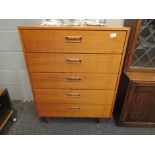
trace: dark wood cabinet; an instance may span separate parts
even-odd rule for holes
[[[114,115],[117,125],[122,126],[143,126],[155,127],[155,19],[129,19],[124,21],[124,26],[127,26],[131,28],[131,32],[129,38],[128,44],[122,71],[121,75],[121,79],[118,88],[118,93],[117,91],[115,106],[114,111]]]
[[[125,68],[126,71],[135,72],[155,72],[155,30],[155,19],[136,19],[138,20],[133,19],[129,19],[124,21],[124,25],[130,27],[131,29],[130,35],[129,38],[125,60],[126,60],[124,64]]]
[[[154,83],[155,74],[151,73],[146,74],[144,73],[130,72],[132,73],[127,73],[123,74],[121,84],[120,82],[119,90],[117,96],[114,113],[115,119],[118,125],[123,126],[151,126],[155,127],[155,81]]]
[[[132,82],[131,87],[131,88],[128,98],[129,96],[128,105],[128,109],[126,113],[124,114],[124,118],[126,123],[131,122],[132,123],[138,122],[139,124],[148,123],[149,121],[149,124],[154,122],[155,123],[155,87],[155,83],[149,83],[151,82],[146,83]]]

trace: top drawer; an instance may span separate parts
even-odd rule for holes
[[[72,30],[22,30],[22,35],[26,52],[58,52],[79,53],[122,53],[126,35],[126,31],[92,31]]]

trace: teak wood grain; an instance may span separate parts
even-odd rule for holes
[[[112,103],[113,98],[114,94],[114,90],[75,90],[57,89],[34,89],[35,94],[36,98],[37,105],[41,104],[39,103],[45,104],[43,103],[54,104],[61,104],[74,103],[91,105],[100,104],[111,105]]]
[[[40,116],[47,117],[53,116],[54,117],[92,117],[105,118],[103,117],[111,118],[116,94],[120,76],[123,61],[129,33],[129,28],[121,27],[111,27],[107,26],[103,27],[95,26],[75,26],[71,27],[67,26],[29,26],[23,27],[19,27],[20,36],[23,48],[28,71],[38,115]],[[71,91],[68,96],[73,98],[69,100],[65,100],[64,93],[59,92]],[[51,100],[54,98],[60,100],[59,104]],[[71,75],[71,79],[64,81],[67,75]],[[57,96],[51,94],[59,94]],[[79,75],[82,78],[79,80]],[[77,99],[81,98],[81,100]]]
[[[67,26],[63,25],[59,26],[52,26],[42,25],[44,26],[40,25],[30,25],[28,26],[18,26],[18,29],[21,30],[76,30],[80,31],[78,30],[87,31],[126,31],[126,32],[130,30],[130,28],[129,27],[119,26],[105,26],[107,25],[103,26],[81,26],[83,25],[79,26]]]
[[[56,117],[84,117],[101,118],[108,118],[112,117],[110,115],[111,106],[109,105],[90,105],[68,104],[62,104],[58,105],[52,104],[40,104],[38,107],[38,112],[40,116],[49,117],[49,116]]]
[[[79,73],[31,73],[31,77],[33,81],[33,84],[34,88],[50,88],[65,89],[63,88],[70,89],[110,89],[114,90],[115,88],[116,83],[118,74],[97,74]]]
[[[121,59],[121,55],[107,54],[62,54],[44,53],[28,53],[26,54],[30,72],[68,72],[95,73],[116,73],[116,75],[119,71],[120,63]],[[81,61],[78,63],[67,63],[67,60],[77,61]]]
[[[22,35],[25,42],[25,48],[27,52],[57,52],[62,53],[60,52],[79,53],[122,53],[123,51],[123,44],[125,39],[126,33],[125,31],[87,31],[57,30],[22,30]],[[116,36],[117,37],[110,36],[115,32]]]

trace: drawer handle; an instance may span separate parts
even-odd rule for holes
[[[68,93],[67,96],[73,98],[79,98],[81,95],[78,93]]]
[[[69,110],[80,110],[80,107],[68,107]]]
[[[79,77],[67,77],[67,79],[66,77],[67,81],[72,82],[80,82],[81,80],[81,78]]]
[[[80,43],[82,39],[82,36],[66,36],[65,38],[65,42],[68,43]]]
[[[68,64],[79,64],[83,61],[80,59],[67,59],[66,62]]]

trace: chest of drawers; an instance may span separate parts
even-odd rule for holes
[[[90,26],[76,26],[72,27],[66,26],[20,26],[19,31],[23,48],[26,63],[30,79],[36,107],[38,115],[42,117],[83,117],[106,118],[111,118],[112,116],[113,106],[120,76],[121,69],[129,33],[129,28],[123,27],[112,27],[104,26],[106,27]]]

